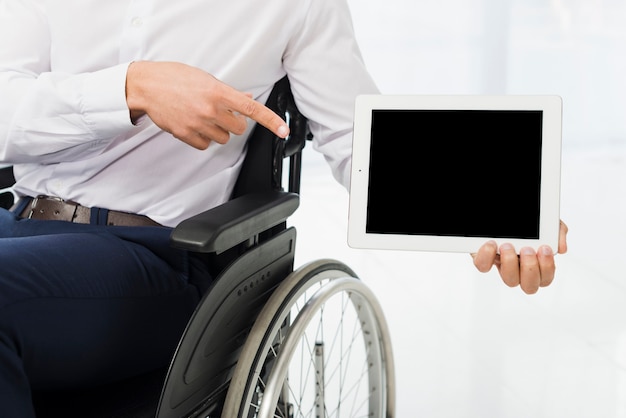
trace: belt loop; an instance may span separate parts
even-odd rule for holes
[[[18,199],[18,200],[10,209],[11,212],[18,216],[20,216],[26,210],[27,206],[31,205],[32,199],[33,198],[22,197]]]
[[[92,207],[90,210],[90,224],[93,225],[107,225],[108,210],[102,208],[96,207]]]
[[[107,225],[108,223],[108,218],[109,210],[105,208],[98,208],[98,225]]]

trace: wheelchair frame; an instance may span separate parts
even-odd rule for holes
[[[311,137],[306,118],[297,110],[286,76],[276,84],[266,104],[290,123],[291,135],[284,141],[261,126],[256,127],[248,143],[247,156],[236,185],[233,198],[224,204],[184,221],[172,231],[171,240],[173,247],[206,254],[215,270],[211,272],[216,279],[197,307],[184,332],[165,377],[158,404],[154,406],[154,393],[146,404],[129,412],[85,411],[91,407],[78,404],[76,416],[87,417],[116,416],[140,417],[155,416],[159,418],[206,417],[235,417],[354,416],[391,417],[395,416],[395,383],[393,358],[389,332],[380,306],[373,295],[350,268],[335,260],[317,260],[294,271],[296,228],[287,227],[287,218],[298,208],[302,149]],[[352,388],[343,388],[344,383],[351,375],[352,359],[360,356]],[[283,190],[283,162],[289,158],[288,192]],[[103,394],[106,401],[117,394],[108,387],[95,389]],[[53,393],[44,398],[44,403],[62,396],[67,405],[67,393]],[[299,372],[292,367],[298,353],[305,366]],[[296,390],[290,387],[295,375],[305,389]],[[335,321],[340,314],[339,327],[329,328],[323,320]],[[327,385],[337,376],[341,384],[327,391]],[[351,315],[350,329],[346,338],[344,318]],[[332,342],[328,345],[324,334],[333,334]],[[332,370],[330,359],[335,356],[339,358]],[[162,375],[157,373],[149,381],[160,381]],[[0,182],[3,174],[10,174],[6,168],[0,170]],[[46,416],[59,416],[51,408]],[[63,417],[75,416],[64,410]]]

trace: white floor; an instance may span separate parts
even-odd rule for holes
[[[322,158],[310,149],[305,154],[301,208],[291,220],[299,232],[297,265],[319,258],[335,258],[345,262],[374,290],[383,306],[391,329],[397,371],[397,416],[439,418],[626,418],[626,273],[626,255],[622,239],[626,234],[626,147],[613,146],[602,149],[574,148],[563,153],[562,217],[570,226],[569,253],[558,256],[558,271],[555,283],[532,296],[505,286],[494,271],[486,274],[475,272],[469,255],[457,254],[356,250],[346,245],[347,193],[332,178]]]

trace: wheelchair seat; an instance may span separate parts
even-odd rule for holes
[[[292,134],[284,141],[260,125],[256,126],[247,144],[247,155],[230,201],[184,221],[172,231],[172,246],[204,254],[211,261],[213,282],[194,312],[180,340],[169,367],[119,382],[71,391],[38,392],[33,394],[38,417],[94,418],[109,417],[148,418],[288,416],[356,416],[393,417],[395,407],[394,367],[389,335],[382,311],[375,298],[350,268],[335,260],[318,260],[294,270],[296,230],[287,226],[287,219],[299,206],[301,152],[310,136],[306,118],[298,111],[286,77],[276,83],[266,104],[288,121]],[[0,192],[13,180],[9,168],[0,170]],[[343,369],[353,358],[358,359],[352,382],[352,371]],[[284,187],[283,166],[286,159],[288,163],[287,191]],[[305,360],[299,370],[292,365],[297,357]],[[300,381],[300,389],[291,388],[290,381]],[[327,326],[328,319],[341,325]],[[348,317],[353,328],[347,331]],[[329,344],[325,338],[334,335]],[[3,186],[3,175],[8,179]]]

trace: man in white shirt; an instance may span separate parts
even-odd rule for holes
[[[366,70],[354,37],[346,0],[267,0],[258,4],[225,0],[122,0],[95,2],[28,0],[0,0],[0,39],[5,40],[0,52],[0,162],[13,164],[22,205],[12,212],[0,211],[0,408],[3,416],[33,417],[29,390],[87,385],[140,373],[166,365],[185,323],[208,283],[204,261],[168,248],[169,226],[229,199],[245,153],[245,141],[256,120],[283,138],[288,133],[285,123],[263,106],[274,83],[287,74],[299,108],[309,120],[314,139],[313,148],[324,155],[336,179],[347,188],[349,180],[353,102],[357,94],[378,92]],[[549,249],[526,249],[519,261],[515,251],[506,247],[498,257],[493,243],[487,243],[473,259],[478,269],[484,272],[497,265],[505,282],[531,293],[553,281],[555,260]],[[53,207],[59,199],[81,204],[68,223],[24,218],[27,214],[37,218],[38,206],[30,210],[36,196],[35,204]],[[559,251],[565,252],[565,227]],[[106,226],[115,214],[117,227]]]

